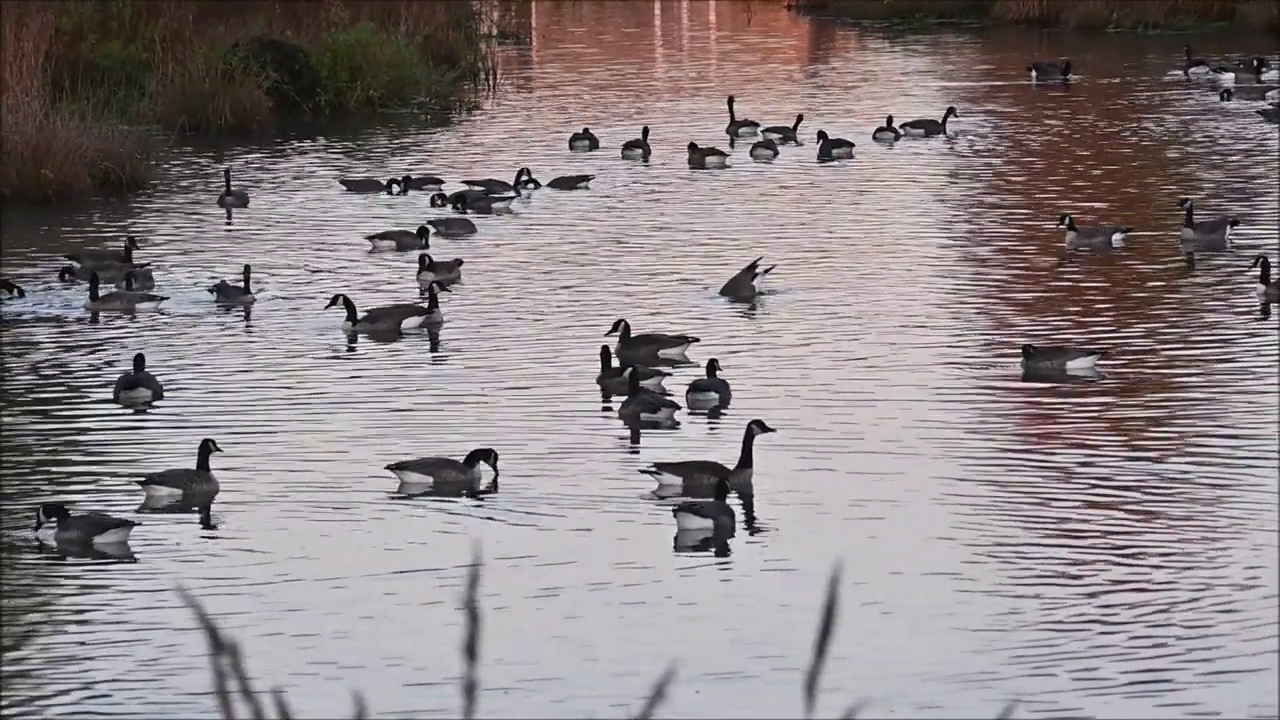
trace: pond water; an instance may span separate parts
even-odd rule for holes
[[[153,195],[66,210],[4,212],[3,271],[31,294],[3,306],[3,615],[5,642],[3,706],[5,716],[216,717],[204,638],[173,588],[187,587],[240,642],[259,684],[283,686],[300,716],[345,714],[352,689],[364,691],[374,716],[446,717],[458,714],[463,615],[458,608],[474,542],[482,554],[481,715],[603,716],[633,712],[669,661],[680,665],[664,714],[675,717],[795,717],[828,573],[843,562],[838,622],[818,709],[828,716],[863,698],[872,716],[990,717],[1016,697],[1019,716],[1277,715],[1277,316],[1259,312],[1250,261],[1277,250],[1277,133],[1244,102],[1218,103],[1215,86],[1175,75],[1185,37],[1091,36],[1023,31],[893,34],[788,15],[779,3],[534,3],[524,7],[533,45],[505,50],[503,88],[482,110],[444,129],[394,123],[362,131],[167,154]],[[465,258],[465,282],[441,300],[447,322],[436,337],[347,341],[328,297],[345,291],[362,307],[416,300],[415,253],[370,254],[362,235],[437,218],[426,197],[345,194],[336,177],[431,172],[447,178],[508,177],[525,164],[539,177],[595,173],[589,192],[538,191],[465,239],[432,238],[436,256]],[[605,331],[622,316],[639,332],[689,333],[702,338],[667,386],[677,394],[715,356],[735,395],[719,417],[682,413],[680,428],[631,436],[593,385]],[[755,417],[779,430],[756,443],[755,514],[720,551],[676,551],[670,502],[649,498],[651,461],[735,458],[744,425]],[[111,245],[136,234],[168,300],[162,312],[89,316],[83,288],[57,282],[60,255],[81,244]],[[386,463],[489,446],[500,452],[501,492],[479,499],[400,499]],[[77,558],[26,539],[35,504],[56,500],[140,520],[128,557]],[[201,437],[218,440],[213,466],[222,484],[209,530],[194,515],[137,513],[143,474],[191,464]],[[785,146],[774,163],[752,163],[740,142],[723,172],[688,169],[686,143],[726,145],[724,96],[733,92],[741,115],[781,125],[803,111],[802,147]],[[1018,347],[1025,342],[1105,347],[1096,383],[1022,383]],[[1184,265],[1177,242],[1180,197],[1241,218],[1234,249]],[[1062,213],[1136,228],[1120,252],[1063,259]],[[168,397],[144,414],[110,404],[112,382],[144,350]],[[878,147],[869,137],[885,116],[938,118],[952,104],[951,136]],[[768,294],[752,306],[725,302],[717,287],[758,255],[775,264]],[[251,262],[260,297],[251,312],[217,310],[204,288]],[[1030,87],[1023,66],[1070,56],[1081,81],[1065,90]],[[1214,57],[1273,49],[1265,38],[1193,36],[1197,51]],[[254,200],[229,221],[214,203],[226,163]],[[855,160],[815,163],[817,129],[857,142]],[[650,163],[621,161],[616,148],[646,124],[653,128]],[[603,140],[600,153],[569,154],[567,134],[587,125]]]

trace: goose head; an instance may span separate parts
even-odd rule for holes
[[[1065,228],[1069,230],[1075,230],[1076,228],[1073,217],[1069,214],[1063,214],[1061,215],[1055,228]]]
[[[825,142],[829,139],[829,135],[823,130],[819,130],[816,136],[817,142],[821,143]]]
[[[754,419],[748,424],[747,429],[754,437],[762,434],[778,432],[775,429],[767,425],[763,420],[758,419]]]
[[[493,448],[478,448],[470,451],[464,459],[463,464],[469,467],[475,468],[481,461],[487,464],[495,473],[499,473],[498,466],[499,455]]]
[[[344,294],[340,293],[333,295],[331,299],[325,307],[327,309],[346,304],[351,302],[350,298]]]
[[[696,142],[691,142],[687,145],[689,154],[694,154],[698,153],[700,148]]]
[[[449,200],[447,195],[442,192],[436,192],[430,196],[429,202],[432,208],[443,208],[449,206]]]
[[[629,322],[625,319],[617,319],[612,325],[610,330],[604,335],[607,336],[617,333],[622,337],[630,336],[630,327]]]
[[[37,508],[36,519],[36,530],[38,530],[46,524],[50,523],[55,525],[61,520],[70,517],[70,512],[62,503],[44,503]]]
[[[1228,102],[1233,100],[1233,96],[1234,94],[1232,88],[1226,88],[1220,91],[1219,96],[1220,101],[1224,102]]]
[[[955,106],[949,106],[946,110],[944,114],[944,119],[954,117],[959,117],[957,109]],[[1064,67],[1064,73],[1065,75],[1069,66],[1069,61]]]
[[[145,353],[136,353],[132,361],[133,373],[141,373],[145,371],[146,365]]]
[[[648,125],[642,126],[641,137],[643,141],[647,142],[650,134],[650,129]]]
[[[60,282],[75,282],[75,268],[70,265],[61,267],[57,275]]]
[[[204,438],[200,443],[198,449],[199,454],[206,457],[211,454],[217,452],[222,452],[222,450],[213,438]]]
[[[716,358],[712,358],[707,362],[706,369],[706,376],[709,378],[715,378],[721,369],[720,362]]]
[[[612,366],[612,353],[610,347],[607,345],[602,345],[600,351],[599,355],[601,362],[602,370],[609,370]]]

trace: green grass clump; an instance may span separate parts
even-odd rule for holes
[[[370,23],[362,23],[341,29],[323,38],[315,49],[313,59],[321,81],[321,109],[355,112],[379,110],[410,105],[426,85],[425,67],[412,42],[406,37],[382,32]]]

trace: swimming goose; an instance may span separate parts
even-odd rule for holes
[[[424,324],[429,313],[426,307],[412,303],[403,303],[377,307],[367,310],[364,315],[359,317],[354,303],[347,295],[340,293],[332,297],[325,309],[342,305],[346,314],[341,326],[344,331],[361,331],[372,333],[391,331],[403,331],[417,328]]]
[[[691,409],[708,409],[718,407],[727,407],[732,398],[730,384],[716,374],[722,369],[716,357],[708,361],[705,369],[706,377],[694,380],[688,386],[686,392],[686,405]]]
[[[671,374],[659,369],[636,365],[612,366],[612,352],[608,345],[602,345],[600,352],[601,370],[596,379],[596,383],[606,397],[628,395],[629,380],[625,372],[629,367],[639,379],[641,388],[662,395],[668,394],[662,381]]]
[[[533,177],[531,170],[527,167],[523,167],[519,172],[523,174],[523,178],[517,182],[516,187],[520,190],[527,190],[532,191],[542,187],[542,183]]]
[[[196,468],[173,468],[150,474],[138,482],[148,498],[161,499],[171,499],[190,493],[202,495],[212,495],[220,492],[220,485],[210,469],[210,457],[212,453],[223,451],[212,438],[203,438],[198,447]]]
[[[1184,48],[1185,59],[1183,71],[1185,75],[1189,76],[1194,74],[1199,75],[1207,74],[1210,70],[1209,63],[1202,58],[1194,57],[1190,46],[1186,45]]]
[[[795,121],[791,126],[769,126],[760,131],[764,139],[787,142],[797,142],[797,131],[804,118],[804,114],[797,114]]]
[[[770,138],[755,142],[751,147],[749,153],[750,157],[756,160],[770,160],[775,159],[779,154],[778,144]]]
[[[149,291],[155,289],[155,280],[152,268],[139,268],[127,270],[122,278],[114,284],[119,289],[131,292],[138,291]]]
[[[760,419],[752,419],[744,429],[739,457],[736,465],[731,469],[716,461],[701,460],[653,463],[650,467],[639,471],[656,479],[659,485],[654,493],[660,497],[682,496],[696,498],[712,497],[719,482],[727,482],[731,488],[741,496],[753,496],[754,442],[758,435],[777,432]]]
[[[398,192],[402,194],[406,191],[401,179],[391,178],[384,182],[371,178],[356,178],[348,179],[344,178],[337,181],[348,191],[359,193],[376,193],[383,192],[392,193],[394,188],[399,188]]]
[[[429,220],[426,224],[432,227],[438,235],[449,237],[456,237],[470,235],[477,233],[477,228],[473,221],[463,217],[445,217]]]
[[[941,122],[930,119],[919,119],[902,123],[898,126],[904,134],[911,136],[933,136],[946,134],[948,118],[955,117],[960,117],[955,106],[950,106],[946,109]]]
[[[486,193],[492,195],[501,195],[514,192],[519,185],[525,169],[523,168],[517,170],[513,181],[509,183],[501,180],[489,178],[478,180],[463,180],[462,184],[474,189],[482,190]]]
[[[895,142],[900,139],[902,134],[894,125],[892,114],[886,117],[885,125],[877,128],[873,131],[872,137],[873,141],[882,142]]]
[[[477,195],[457,195],[453,200],[453,209],[461,213],[470,212],[476,214],[489,214],[508,209],[512,201],[516,199],[515,195],[505,196],[496,196],[482,193]]]
[[[747,264],[725,283],[719,291],[719,295],[739,299],[747,299],[754,298],[760,292],[756,282],[775,269],[777,265],[772,265],[763,270],[759,270],[759,263],[763,260],[763,255]]]
[[[424,225],[418,227],[416,231],[400,230],[389,230],[365,236],[366,240],[370,242],[373,250],[387,250],[406,251],[418,249],[429,249],[429,228]]]
[[[1030,344],[1024,344],[1021,349],[1023,368],[1071,370],[1093,368],[1097,360],[1101,358],[1108,351],[1061,346],[1034,346]]]
[[[221,279],[207,290],[215,296],[215,303],[233,305],[247,305],[256,302],[256,297],[251,288],[251,265],[245,264],[242,269],[242,286],[232,285]]]
[[[107,261],[103,260],[85,263],[75,266],[68,265],[60,269],[59,278],[63,280],[70,278],[86,280],[96,271],[101,281],[108,283],[115,283],[122,280],[127,272],[131,270],[138,270],[149,267],[151,263],[137,263],[132,261],[132,249],[126,246],[125,253],[128,260],[122,261]]]
[[[726,133],[731,136],[736,137],[743,137],[752,135],[756,133],[759,127],[759,123],[753,120],[747,119],[737,119],[735,113],[735,98],[731,94],[727,99],[727,104],[730,120],[726,128]]]
[[[682,408],[679,404],[668,398],[643,389],[640,384],[640,377],[634,366],[628,366],[622,372],[627,381],[628,390],[626,399],[621,403],[617,412],[619,418],[626,423],[656,423],[662,425],[670,425],[675,424],[674,414]]]
[[[631,327],[627,319],[617,319],[605,336],[617,334],[618,338],[615,348],[620,360],[626,355],[655,355],[659,357],[679,358],[684,356],[689,346],[700,341],[698,337],[686,335],[671,335],[656,333],[648,333],[636,335],[631,335]]]
[[[688,147],[688,163],[690,167],[696,168],[725,167],[727,163],[728,154],[715,147],[701,147],[695,142],[689,142]]]
[[[110,310],[133,311],[139,309],[154,309],[168,297],[138,292],[115,291],[104,295],[99,294],[100,282],[98,272],[92,272],[89,279],[89,300],[83,305],[86,310],[97,311]]]
[[[1098,226],[1078,227],[1071,214],[1061,214],[1056,228],[1065,229],[1065,240],[1067,248],[1071,250],[1088,248],[1101,249],[1107,249],[1123,246],[1125,237],[1133,231],[1133,227],[1113,226]]]
[[[82,265],[90,265],[124,263],[132,263],[132,250],[140,248],[136,236],[127,236],[123,250],[85,248],[73,253],[62,255],[67,259]]]
[[[651,154],[651,150],[648,140],[650,133],[649,126],[646,125],[642,127],[640,138],[626,141],[621,148],[621,159],[637,159],[648,160]]]
[[[671,509],[679,531],[713,531],[719,534],[728,534],[734,531],[736,522],[734,510],[727,502],[730,486],[728,480],[720,479],[714,485],[714,500],[697,500],[681,502]]]
[[[546,187],[553,189],[562,190],[589,189],[589,183],[597,176],[589,174],[581,174],[577,175],[558,176],[546,183]]]
[[[1061,65],[1047,62],[1034,62],[1026,67],[1032,82],[1049,83],[1067,83],[1071,74],[1071,60],[1065,60]]]
[[[245,208],[249,206],[250,199],[249,195],[246,191],[239,189],[233,189],[231,183],[231,170],[229,166],[224,169],[224,189],[217,199],[217,206],[225,208]]]
[[[852,158],[856,144],[844,138],[830,138],[824,130],[819,130],[817,134],[819,160],[832,160],[838,158]]]
[[[428,486],[438,490],[448,487],[464,490],[479,491],[482,478],[478,465],[482,462],[488,465],[495,472],[495,481],[499,472],[498,465],[499,457],[497,452],[491,448],[477,448],[469,452],[461,462],[447,457],[426,457],[396,462],[386,465],[384,469],[389,470],[401,481],[402,485],[417,486]]]
[[[1229,102],[1235,99],[1258,101],[1259,100],[1268,100],[1272,96],[1276,95],[1278,86],[1274,85],[1245,85],[1221,89],[1219,99],[1224,102]]]
[[[571,134],[568,141],[569,150],[582,152],[598,150],[600,147],[599,139],[592,133],[588,127],[583,127],[582,131]]]
[[[7,279],[0,278],[0,292],[4,293],[6,297],[13,298],[21,298],[25,297],[26,293],[24,289],[11,281]]]
[[[144,353],[137,353],[133,359],[133,370],[119,376],[113,389],[113,401],[119,404],[129,406],[149,403],[163,399],[164,393],[162,385],[150,372],[146,371],[146,359]]]
[[[458,257],[452,260],[440,261],[433,259],[430,254],[422,253],[418,259],[418,269],[416,277],[420,286],[424,288],[432,282],[439,282],[442,286],[451,285],[461,281],[461,270],[464,260]]]
[[[400,186],[402,191],[406,192],[410,190],[435,191],[439,191],[442,187],[445,181],[441,178],[434,176],[421,176],[415,177],[406,173],[400,180]]]
[[[88,513],[80,515],[72,515],[64,505],[59,503],[46,503],[39,506],[36,515],[35,535],[44,542],[75,544],[87,543],[91,544],[110,545],[126,543],[133,528],[141,524],[132,520],[114,517],[103,513]]]
[[[1196,222],[1194,218],[1194,202],[1188,198],[1183,198],[1178,203],[1179,207],[1184,210],[1184,219],[1180,236],[1183,241],[1220,246],[1223,250],[1230,247],[1230,237],[1233,230],[1240,224],[1237,218],[1225,215],[1220,216],[1213,219]]]
[[[1265,120],[1272,123],[1280,123],[1280,108],[1273,107],[1255,110],[1256,115],[1257,114]]]
[[[1267,256],[1259,254],[1252,263],[1251,268],[1260,267],[1259,279],[1256,291],[1259,300],[1270,303],[1280,303],[1280,280],[1271,281],[1271,266]]]

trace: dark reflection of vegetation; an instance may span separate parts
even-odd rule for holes
[[[236,640],[225,635],[201,603],[180,587],[178,593],[195,614],[208,643],[215,700],[222,718],[229,720],[239,717],[292,719],[293,714],[284,692],[278,688],[270,690],[270,712],[262,694],[256,690],[247,670],[243,652]],[[468,720],[476,718],[480,683],[479,660],[482,615],[479,604],[479,587],[481,563],[477,553],[470,567],[464,593],[465,632],[462,647],[464,669],[460,691],[462,708],[460,716]],[[812,718],[820,692],[820,683],[837,621],[841,568],[837,565],[830,575],[814,644],[803,682],[804,718]],[[655,681],[634,717],[640,719],[652,718],[665,701],[677,674],[677,663],[673,661]],[[360,692],[354,691],[352,718],[369,718],[368,704]],[[840,717],[853,719],[866,703],[860,702],[848,706]],[[996,718],[1010,718],[1017,703],[1008,703]],[[237,701],[248,713],[237,713]]]
[[[939,22],[981,24],[994,23],[1077,29],[1108,30],[1203,29],[1208,24],[1226,24],[1246,29],[1280,31],[1280,14],[1275,3],[1250,0],[1221,0],[1206,2],[1182,2],[1164,3],[1147,0],[1106,0],[1086,2],[1057,0],[788,0],[787,7],[801,13],[839,18],[850,21],[895,24],[935,23]]]

